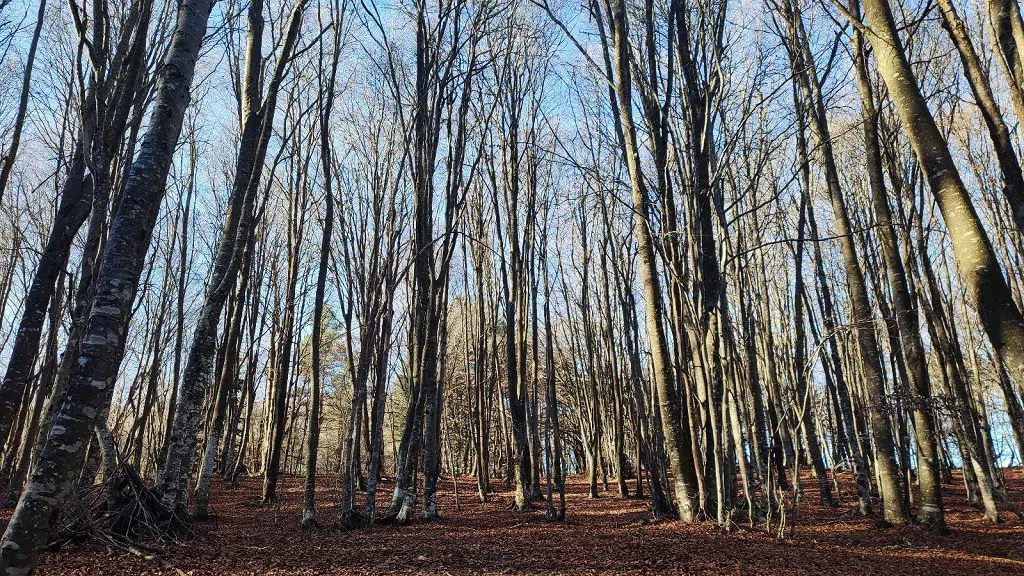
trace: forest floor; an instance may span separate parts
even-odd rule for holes
[[[286,491],[279,506],[256,505],[261,479],[244,478],[239,489],[229,490],[217,481],[211,500],[211,520],[200,525],[200,535],[190,542],[157,546],[163,550],[164,565],[92,542],[43,555],[38,572],[41,576],[61,574],[204,574],[576,573],[852,574],[1024,574],[1024,524],[1009,513],[1002,525],[987,524],[978,512],[966,506],[962,483],[944,485],[950,535],[932,535],[914,526],[879,528],[876,519],[855,516],[852,488],[844,481],[843,505],[833,509],[817,506],[816,483],[806,480],[806,497],[799,508],[794,538],[780,539],[762,529],[737,528],[727,533],[712,523],[651,522],[646,500],[620,499],[609,493],[589,500],[584,478],[570,477],[565,522],[547,522],[543,510],[521,514],[508,510],[513,494],[499,481],[494,481],[492,498],[485,504],[477,500],[472,479],[460,479],[458,509],[451,479],[444,479],[439,501],[440,520],[343,532],[330,527],[336,519],[336,480],[324,476],[318,485],[319,519],[326,525],[308,534],[298,528],[302,496],[301,478],[288,477]],[[1011,500],[1024,505],[1024,471],[1017,469],[1008,473]],[[5,525],[11,510],[0,511],[0,526]],[[380,493],[386,503],[391,492],[386,484]]]

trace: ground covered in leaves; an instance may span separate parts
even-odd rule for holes
[[[566,521],[558,523],[545,520],[543,511],[516,514],[508,509],[513,494],[498,480],[489,503],[477,502],[471,479],[460,480],[457,508],[453,481],[446,479],[439,500],[440,520],[400,526],[383,526],[343,533],[333,528],[338,497],[335,478],[322,477],[318,491],[320,528],[310,533],[298,530],[302,493],[301,478],[288,478],[285,494],[279,506],[257,506],[260,478],[244,479],[240,488],[232,491],[217,483],[211,499],[212,519],[200,525],[200,536],[188,542],[172,544],[146,543],[161,552],[161,562],[106,548],[97,542],[72,546],[43,556],[38,574],[203,574],[452,573],[590,573],[880,574],[1024,574],[1024,525],[1011,514],[999,526],[986,523],[978,512],[966,507],[962,483],[945,485],[950,535],[932,535],[912,526],[886,528],[852,513],[853,491],[843,491],[844,504],[835,510],[817,506],[813,483],[807,483],[807,498],[800,504],[794,538],[779,539],[763,530],[740,526],[727,532],[712,523],[686,525],[676,522],[651,522],[645,500],[622,500],[606,492],[597,500],[588,499],[583,478],[570,478]],[[1011,499],[1024,506],[1024,471],[1010,471]],[[11,510],[0,511],[0,525],[5,525]],[[391,496],[385,484],[382,496]]]

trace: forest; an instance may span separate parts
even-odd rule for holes
[[[1016,0],[0,0],[0,574],[527,573],[1024,573],[1024,78],[1024,19]]]

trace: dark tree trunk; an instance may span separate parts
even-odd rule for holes
[[[66,396],[55,417],[53,427],[15,512],[8,524],[0,550],[0,570],[8,574],[27,574],[35,567],[40,547],[50,535],[55,513],[63,503],[84,460],[85,450],[98,417],[106,412],[124,347],[126,320],[131,310],[152,232],[165,189],[165,183],[189,100],[193,76],[212,6],[211,0],[185,0],[179,7],[178,22],[166,57],[159,73],[155,102],[144,139],[130,171],[97,273],[96,292],[81,346],[76,355],[78,359],[71,371]]]

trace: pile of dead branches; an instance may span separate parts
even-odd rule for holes
[[[119,549],[171,568],[160,557],[161,550],[142,544],[145,542],[179,543],[193,538],[198,534],[190,516],[164,507],[156,488],[147,485],[132,465],[121,461],[117,474],[91,487],[73,490],[61,512],[54,538],[44,548],[48,550],[58,550],[66,545],[96,540],[111,549]]]

